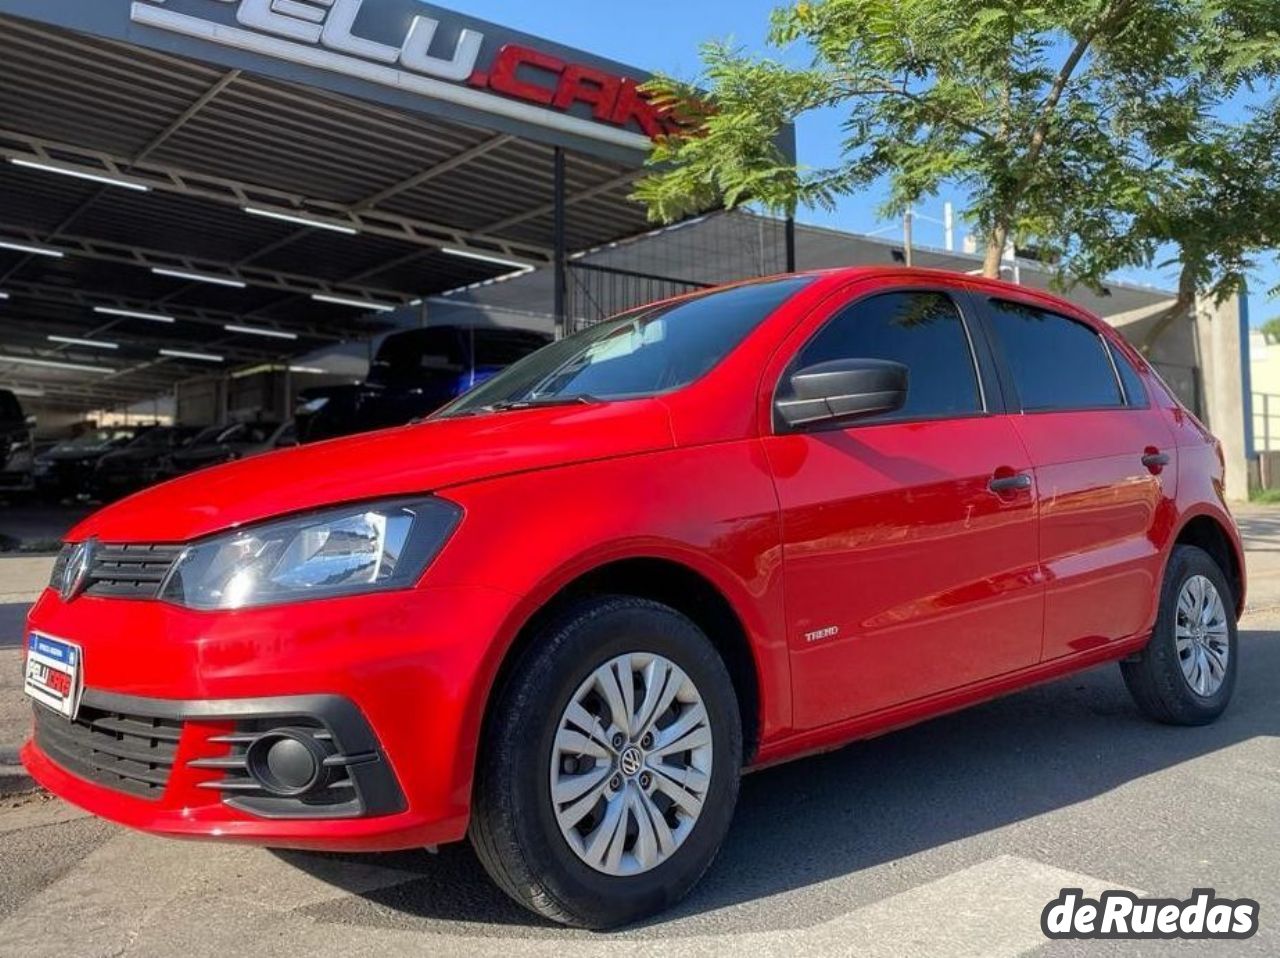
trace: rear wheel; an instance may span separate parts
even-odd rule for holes
[[[1160,609],[1149,645],[1133,660],[1120,663],[1125,682],[1139,707],[1153,719],[1171,724],[1204,725],[1216,719],[1226,708],[1233,693],[1237,666],[1237,631],[1232,592],[1221,569],[1206,552],[1191,546],[1177,546],[1172,554],[1162,588]]]
[[[708,638],[686,617],[659,603],[631,597],[603,597],[582,602],[545,628],[518,663],[495,704],[478,763],[471,839],[483,864],[499,886],[522,905],[557,922],[589,928],[605,928],[631,922],[665,909],[684,896],[709,866],[728,829],[737,794],[742,745],[738,708],[729,674]]]

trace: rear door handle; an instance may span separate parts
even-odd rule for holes
[[[1031,475],[1027,473],[1018,473],[1013,475],[993,477],[988,484],[990,492],[998,494],[1031,489],[1033,482]]]
[[[1172,458],[1167,454],[1156,452],[1150,452],[1143,455],[1141,460],[1144,466],[1152,470],[1158,470],[1168,465]]]

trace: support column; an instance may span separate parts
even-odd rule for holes
[[[796,225],[794,214],[788,216],[785,222],[785,238],[786,272],[793,273],[797,270]]]
[[[1200,298],[1196,305],[1196,326],[1202,363],[1206,424],[1222,444],[1226,465],[1226,497],[1234,501],[1248,500],[1252,444],[1251,440],[1252,420],[1249,374],[1247,298],[1238,294],[1219,305],[1210,298]]]
[[[566,190],[565,155],[562,148],[557,147],[554,152],[553,192],[554,196],[553,237],[555,281],[554,286],[554,309],[557,339],[568,334],[566,215]]]

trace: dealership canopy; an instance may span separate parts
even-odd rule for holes
[[[150,398],[197,373],[291,360],[332,342],[376,333],[387,312],[449,290],[563,262],[567,255],[645,230],[644,212],[627,199],[653,136],[672,130],[673,121],[648,102],[638,88],[647,75],[635,69],[413,0],[61,0],[0,0],[0,384],[85,407]]]

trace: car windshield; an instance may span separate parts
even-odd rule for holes
[[[794,294],[812,281],[809,277],[791,277],[728,288],[636,310],[598,324],[535,352],[441,410],[436,416],[444,418],[539,404],[637,398],[668,392],[691,383],[713,368],[755,327]]]
[[[280,427],[282,423],[274,422],[254,422],[237,424],[226,429],[218,438],[218,443],[237,443],[258,444],[266,442]]]
[[[376,385],[396,387],[419,386],[433,377],[461,372],[465,367],[465,359],[457,329],[453,327],[440,327],[402,332],[387,337],[379,348],[371,365],[367,381]]]
[[[172,434],[174,430],[169,427],[155,427],[146,430],[130,443],[127,448],[133,449],[152,448],[159,448],[168,445]]]
[[[199,432],[185,444],[188,447],[208,444],[216,442],[220,434],[225,431],[225,426],[211,426],[205,428]]]

